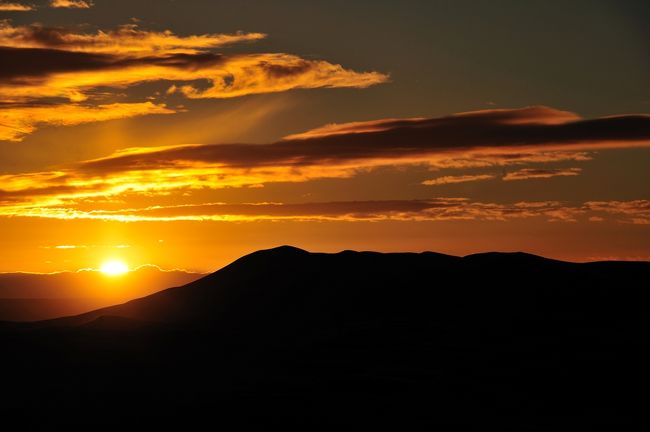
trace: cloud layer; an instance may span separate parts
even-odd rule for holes
[[[579,176],[582,170],[579,168],[566,168],[556,169],[534,168],[525,168],[513,172],[507,173],[502,179],[506,181],[536,179],[545,179],[553,177]]]
[[[230,144],[210,145],[188,145],[153,149],[149,148],[126,150],[105,158],[84,162],[77,167],[84,172],[105,173],[155,169],[161,166],[172,168],[212,167],[223,170],[246,170],[248,174],[269,172],[282,168],[291,173],[293,178],[311,178],[333,176],[350,175],[359,168],[399,164],[424,163],[445,168],[483,166],[483,164],[502,165],[559,160],[583,160],[589,157],[580,151],[614,148],[650,146],[650,115],[634,115],[602,118],[590,120],[577,119],[559,123],[546,123],[545,119],[553,113],[553,109],[544,106],[509,110],[489,110],[468,114],[463,113],[440,118],[407,120],[382,120],[368,123],[372,126],[357,123],[344,132],[328,133],[310,132],[265,145]],[[540,112],[547,114],[538,121],[536,115]]]
[[[159,221],[218,221],[241,222],[268,221],[381,221],[458,221],[466,220],[489,221],[504,221],[534,218],[551,222],[604,221],[634,224],[650,224],[650,200],[618,201],[597,201],[573,205],[556,201],[546,201],[503,203],[490,203],[474,201],[464,198],[435,198],[426,200],[350,201],[335,202],[279,203],[213,203],[150,207],[134,209],[108,210],[83,210],[59,207],[22,209],[12,216],[63,219],[86,219],[128,222]]]
[[[494,110],[429,119],[375,121],[370,129],[364,123],[335,133],[310,133],[269,144],[227,144],[132,148],[121,150],[107,157],[80,162],[57,170],[0,176],[0,201],[4,215],[40,212],[34,208],[56,208],[73,211],[78,201],[95,197],[119,197],[126,194],[157,195],[182,194],[195,190],[258,186],[273,182],[302,182],[321,178],[350,177],[379,166],[413,164],[425,164],[435,169],[453,166],[466,168],[491,164],[499,166],[562,160],[584,160],[588,157],[584,151],[650,145],[650,116],[632,115],[585,120],[563,114],[554,115],[552,108],[537,107],[509,110]],[[534,168],[526,167],[506,174],[503,180],[521,180],[578,175],[579,168]],[[129,111],[129,106],[96,109],[92,117],[110,116],[112,111],[124,111],[124,116],[155,112],[162,114],[167,113],[165,107],[149,103],[141,107],[142,111]],[[488,179],[487,174],[461,176],[444,176],[427,184],[455,183]],[[52,122],[81,122],[73,110],[66,118],[52,118]],[[564,122],[547,120],[564,116]],[[540,112],[544,115],[540,121],[535,120]]]
[[[93,2],[89,0],[49,0],[48,6],[52,8],[81,9],[88,9],[93,6]],[[20,11],[32,11],[37,10],[35,6],[30,4],[2,1],[4,2],[0,2],[0,11],[9,11],[13,12]]]
[[[34,7],[30,5],[18,3],[16,2],[0,2],[0,11],[19,12],[26,11],[30,11],[34,10]]]
[[[224,54],[213,52],[218,48],[231,44],[257,41],[265,37],[262,33],[211,34],[180,36],[170,31],[144,31],[134,24],[122,26],[110,31],[80,32],[70,28],[48,27],[38,24],[15,27],[7,21],[0,21],[0,59],[5,66],[0,71],[0,110],[4,119],[0,127],[0,139],[19,141],[39,123],[52,123],[36,117],[29,125],[14,123],[11,119],[20,117],[22,110],[28,105],[40,106],[34,113],[43,113],[45,117],[55,117],[57,113],[47,113],[43,106],[46,101],[53,111],[62,105],[81,113],[89,107],[103,103],[97,89],[122,89],[148,82],[167,82],[168,94],[177,93],[191,99],[210,98],[229,98],[255,94],[302,89],[340,87],[364,88],[388,81],[388,76],[377,72],[357,72],[323,60],[308,60],[286,53]]]
[[[15,140],[34,131],[40,125],[69,126],[92,122],[96,122],[156,114],[170,114],[176,112],[161,104],[155,104],[151,102],[141,103],[118,103],[102,105],[88,106],[74,104],[57,106],[55,110],[51,105],[34,106],[36,105],[17,106],[7,110],[0,109],[0,140]]]
[[[54,49],[71,52],[80,52],[135,56],[159,54],[196,54],[206,50],[236,43],[257,41],[266,37],[264,33],[207,34],[201,35],[179,36],[168,30],[160,32],[143,30],[134,24],[122,25],[113,30],[81,33],[70,28],[60,27],[50,27],[39,24],[20,26],[14,26],[5,21],[0,24],[0,45],[15,48],[31,48]],[[53,64],[55,59],[50,60]]]
[[[426,180],[422,182],[423,185],[432,186],[436,186],[441,185],[462,183],[471,182],[494,179],[497,176],[488,174],[483,174],[479,175],[472,175],[450,176],[444,176],[433,179]]]
[[[51,0],[49,4],[51,8],[58,8],[81,9],[87,9],[92,7],[93,5],[92,1],[88,0]]]

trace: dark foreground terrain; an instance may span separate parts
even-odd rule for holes
[[[614,262],[571,264],[524,254],[487,253],[460,258],[431,253],[413,254],[356,253],[318,254],[287,247],[253,253],[198,281],[121,305],[78,316],[36,323],[0,325],[1,422],[18,421],[20,425],[8,430],[53,430],[63,426],[82,426],[89,429],[150,430],[159,425],[180,430],[264,430],[278,427],[306,430],[340,428],[414,430],[416,426],[439,426],[439,430],[620,430],[647,430],[648,311],[650,263]]]

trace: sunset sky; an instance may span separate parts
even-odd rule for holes
[[[484,251],[524,251],[572,261],[615,259],[650,260],[650,2],[639,0],[506,1],[364,0],[347,1],[71,0],[0,1],[0,272],[50,272],[99,267],[108,260],[122,260],[131,268],[148,265],[201,272],[212,271],[246,253],[287,243],[310,250],[432,251],[460,255]]]

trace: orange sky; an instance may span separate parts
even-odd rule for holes
[[[552,39],[540,41],[533,27],[518,40],[501,40],[498,32],[480,39],[471,29],[463,36],[474,41],[474,48],[438,63],[427,44],[435,44],[444,53],[440,40],[422,35],[409,46],[400,32],[405,51],[373,56],[375,40],[347,38],[345,19],[330,41],[317,31],[296,46],[291,26],[279,27],[241,18],[242,26],[207,26],[196,7],[203,2],[187,2],[182,21],[170,12],[163,21],[130,14],[143,9],[119,1],[109,13],[105,2],[36,3],[27,8],[0,6],[0,246],[5,251],[0,270],[45,272],[99,267],[106,259],[123,259],[132,267],[144,264],[201,271],[213,270],[249,251],[285,244],[321,251],[349,249],[435,251],[460,255],[487,250],[519,250],[576,261],[603,259],[650,259],[650,121],[646,101],[626,98],[595,101],[578,85],[566,90],[577,68]],[[646,45],[633,30],[621,36],[615,28],[635,29],[634,18],[623,7],[615,19],[598,10],[584,30],[595,39],[616,34],[629,52],[615,52],[621,63],[629,62],[630,80],[650,70],[648,62],[633,63]],[[505,84],[487,79],[497,65],[482,64],[483,77],[462,66],[491,52],[496,59],[508,54],[510,80]],[[421,80],[439,80],[447,74],[477,89],[470,99],[459,86],[455,95],[420,87]],[[536,70],[549,72],[537,85],[548,96],[517,90],[516,80],[532,79],[536,72],[520,69],[525,62],[538,62]],[[614,68],[585,50],[585,63],[595,71]],[[397,24],[429,32],[416,16],[399,16]],[[550,53],[543,63],[524,46],[548,47]],[[389,11],[377,7],[377,19],[388,27]],[[450,22],[462,16],[463,6],[447,11]],[[564,77],[553,76],[552,63],[565,65]],[[383,27],[367,24],[366,31],[380,36]],[[577,29],[562,29],[568,46]],[[520,10],[518,19],[530,19],[535,10]],[[638,79],[636,90],[647,90],[647,80]],[[595,25],[610,18],[612,30]],[[500,23],[515,29],[520,23],[516,20]],[[609,92],[605,80],[594,91]],[[493,25],[506,18],[485,16]],[[414,1],[427,14],[430,6]]]

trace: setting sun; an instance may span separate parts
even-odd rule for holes
[[[121,275],[129,271],[128,266],[123,261],[117,260],[111,260],[103,263],[100,268],[100,271],[106,275],[111,276],[116,276]]]

